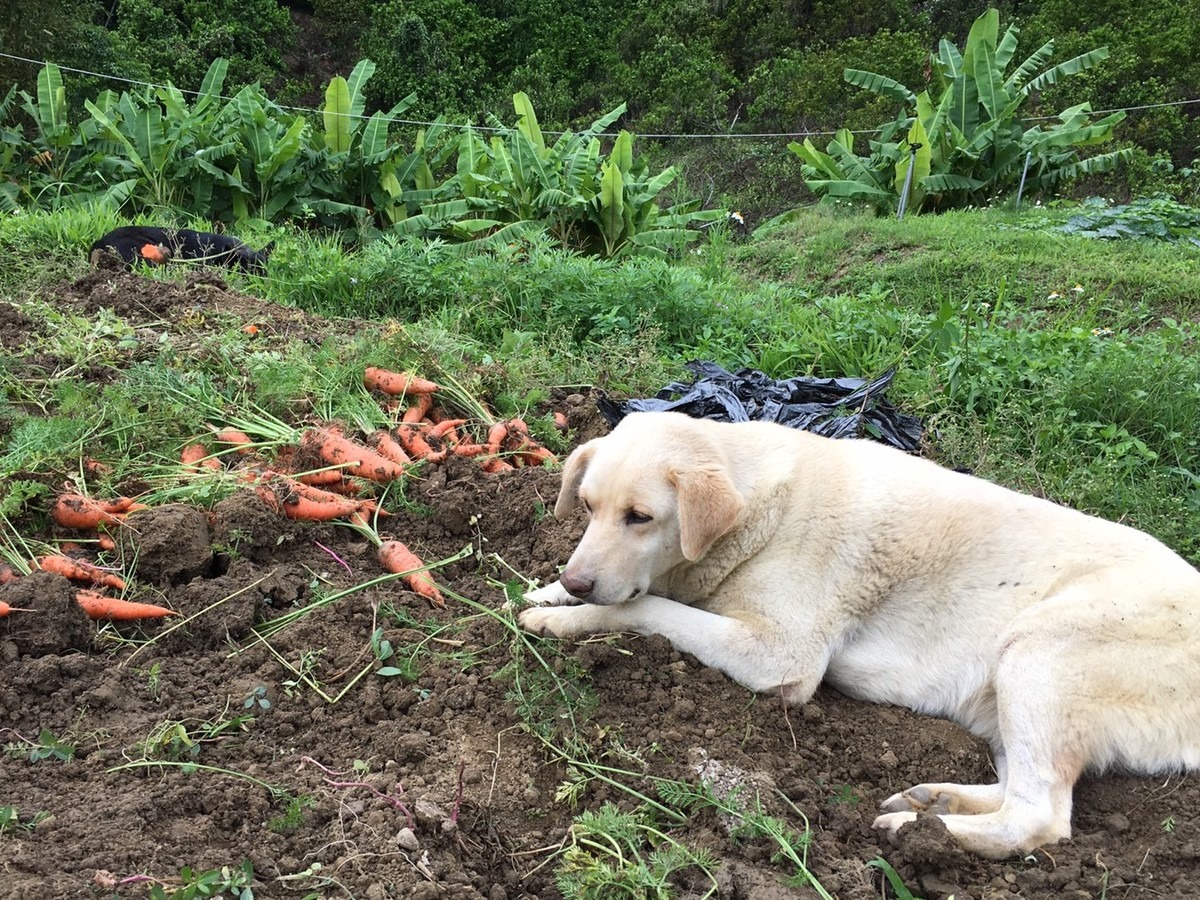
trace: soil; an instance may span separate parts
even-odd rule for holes
[[[549,516],[560,478],[553,467],[486,476],[469,460],[452,461],[415,479],[387,528],[433,562],[467,552],[435,573],[453,595],[440,609],[391,580],[338,596],[381,575],[370,544],[346,527],[290,523],[244,492],[206,512],[174,504],[132,515],[114,552],[132,567],[140,595],[182,613],[159,624],[96,624],[80,613],[64,578],[39,573],[0,587],[0,600],[29,611],[0,619],[0,803],[20,817],[0,834],[0,895],[17,898],[146,897],[155,882],[176,890],[185,866],[197,873],[252,864],[254,897],[452,898],[557,898],[556,855],[571,843],[573,815],[611,803],[631,811],[638,801],[610,781],[583,780],[538,735],[563,743],[570,733],[554,696],[536,696],[540,667],[511,629],[502,585],[520,576],[551,580],[581,532],[582,522]],[[846,900],[895,896],[872,859],[884,856],[914,895],[930,899],[1200,897],[1200,783],[1186,777],[1089,776],[1077,786],[1072,840],[1012,861],[988,862],[959,851],[935,818],[919,820],[891,844],[870,829],[879,800],[923,781],[990,781],[988,749],[953,724],[820,691],[811,703],[790,710],[740,687],[655,638],[621,636],[569,645],[535,641],[568,688],[582,691],[574,708],[577,733],[596,760],[627,773],[615,778],[656,799],[655,778],[710,782],[737,804],[757,803],[797,831],[811,827],[807,866],[829,895]],[[59,288],[60,301],[90,314],[106,308],[140,333],[187,338],[237,322],[263,322],[262,341],[322,340],[340,325],[234,292],[214,273],[175,283],[104,270]],[[765,838],[731,833],[729,819],[702,807],[678,824],[659,816],[658,828],[719,861],[713,897],[764,899],[819,896]],[[573,443],[607,430],[590,395],[556,398],[568,413]],[[5,353],[25,347],[44,325],[0,303]],[[714,886],[693,867],[674,875],[675,897],[698,898]],[[43,733],[75,745],[69,760],[34,748]],[[382,662],[373,648],[374,633],[394,651]],[[614,889],[591,897],[629,896]]]

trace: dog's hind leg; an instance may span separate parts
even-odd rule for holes
[[[1081,683],[1066,653],[1046,651],[1047,634],[1033,635],[1028,632],[1011,635],[999,661],[995,679],[1000,744],[1005,748],[1001,784],[984,786],[919,785],[916,800],[927,795],[949,831],[967,849],[989,858],[1004,858],[1070,837],[1073,786],[1089,761],[1093,748],[1088,744],[1097,724],[1089,720],[1091,705],[1086,698],[1074,696]],[[875,819],[875,827],[892,833],[917,817],[917,811],[889,812]],[[938,788],[945,792],[949,815],[936,808],[942,801]],[[901,806],[903,794],[888,799]],[[1065,644],[1071,639],[1058,634]]]

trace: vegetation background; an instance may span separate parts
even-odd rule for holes
[[[895,116],[894,103],[843,81],[846,66],[880,72],[916,89],[929,81],[929,54],[943,37],[961,45],[972,22],[988,6],[998,6],[1003,24],[1016,24],[1027,49],[1054,38],[1056,61],[1107,45],[1109,58],[1080,77],[1064,79],[1037,96],[1030,114],[1053,113],[1086,100],[1097,110],[1136,107],[1116,131],[1117,144],[1135,148],[1131,160],[1099,181],[1074,186],[1075,192],[1122,199],[1162,192],[1188,202],[1200,197],[1200,53],[1200,16],[1173,0],[1104,0],[1083,5],[1062,0],[846,4],[815,0],[460,0],[314,0],[310,3],[234,0],[10,0],[0,22],[0,44],[10,55],[196,91],[214,58],[230,60],[226,94],[255,81],[281,104],[320,109],[330,77],[348,74],[358,59],[371,58],[378,68],[366,88],[367,110],[389,109],[415,91],[418,100],[405,115],[414,120],[446,119],[485,124],[491,115],[509,119],[513,92],[527,92],[545,129],[578,129],[623,101],[628,109],[620,124],[639,135],[639,148],[659,164],[681,164],[689,192],[758,220],[810,200],[785,133],[875,128]],[[72,74],[67,83],[73,110],[83,116],[82,101],[121,84]],[[38,66],[0,57],[0,83],[35,91]],[[678,135],[737,135],[733,140]]]

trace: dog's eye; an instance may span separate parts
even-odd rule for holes
[[[635,525],[648,523],[652,520],[652,516],[633,510],[629,510],[625,518],[626,524]]]

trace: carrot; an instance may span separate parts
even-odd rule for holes
[[[232,445],[239,455],[245,455],[253,449],[253,440],[244,432],[235,428],[228,427],[214,431],[216,442]]]
[[[222,468],[220,461],[210,455],[208,448],[199,442],[186,445],[182,450],[180,456],[181,464],[187,469],[198,472],[202,467],[216,471]]]
[[[413,424],[407,423],[399,426],[396,431],[396,435],[400,444],[413,460],[430,460],[435,456],[435,451],[418,428]]]
[[[103,550],[111,551],[116,549],[116,541],[110,534],[102,532],[97,534],[96,541],[98,546]]]
[[[96,566],[61,555],[45,555],[37,559],[37,566],[43,571],[61,575],[72,580],[107,586],[119,590],[124,590],[126,586],[125,581],[113,573]]]
[[[370,448],[346,438],[334,428],[315,428],[305,433],[302,443],[315,447],[322,460],[332,465],[348,464],[348,473],[380,482],[388,482],[401,478],[404,473],[403,468]]]
[[[433,437],[447,440],[453,443],[458,443],[458,436],[455,430],[457,427],[466,423],[467,419],[445,419],[432,426],[429,430],[429,434]]]
[[[555,411],[553,415],[556,429],[562,432],[566,432],[568,430],[569,426],[568,418],[566,414],[560,411]]]
[[[407,372],[395,372],[376,367],[367,367],[364,372],[364,386],[369,390],[378,390],[384,393],[397,396],[408,394],[432,394],[441,389],[436,383]]]
[[[112,467],[104,462],[91,458],[83,459],[83,468],[86,475],[90,477],[96,477],[112,474]]]
[[[6,602],[0,600],[0,618],[6,617],[9,613],[16,612],[35,612],[38,610],[32,610],[19,608],[15,608]]]
[[[102,524],[120,524],[125,513],[147,507],[136,503],[131,498],[123,497],[108,501],[100,501],[75,493],[68,492],[59,496],[51,511],[52,518],[60,527],[91,530]]]
[[[109,597],[90,590],[79,590],[76,594],[76,601],[92,619],[108,619],[118,621],[129,621],[147,618],[159,618],[179,614],[173,610],[152,604],[130,601]]]
[[[145,244],[140,249],[140,255],[148,261],[158,264],[163,264],[167,262],[169,258],[159,245],[151,244]]]
[[[528,440],[518,448],[519,455],[527,465],[536,467],[551,463],[557,462],[557,458],[554,453],[547,448],[532,441]]]
[[[9,583],[14,581],[21,577],[20,573],[16,571],[9,564],[0,564],[0,585]]]
[[[484,471],[490,474],[512,471],[514,467],[506,461],[495,456],[490,456],[481,464]]]
[[[445,599],[426,571],[412,571],[423,568],[424,564],[405,544],[397,540],[388,540],[381,544],[378,551],[378,559],[386,570],[393,573],[408,573],[402,577],[412,591],[426,597],[434,606],[445,607]]]
[[[387,429],[380,428],[367,437],[368,445],[373,447],[379,454],[401,466],[409,464],[412,460],[404,448]]]
[[[481,444],[469,442],[461,442],[453,446],[453,454],[466,457],[474,457],[483,455],[488,452],[488,448]]]
[[[432,398],[430,394],[417,394],[412,404],[402,414],[401,421],[405,423],[418,423],[428,415],[432,408]]]
[[[488,453],[492,455],[499,453],[504,441],[508,437],[509,427],[508,423],[501,422],[493,425],[489,428],[485,445],[488,449]]]
[[[351,515],[360,509],[361,502],[273,473],[272,477],[263,481],[257,489],[259,496],[269,506],[277,510],[281,509],[285,516],[294,520],[313,521],[326,521]]]
[[[345,473],[339,468],[329,468],[314,471],[299,473],[294,476],[297,481],[312,486],[322,486],[342,482]]]

